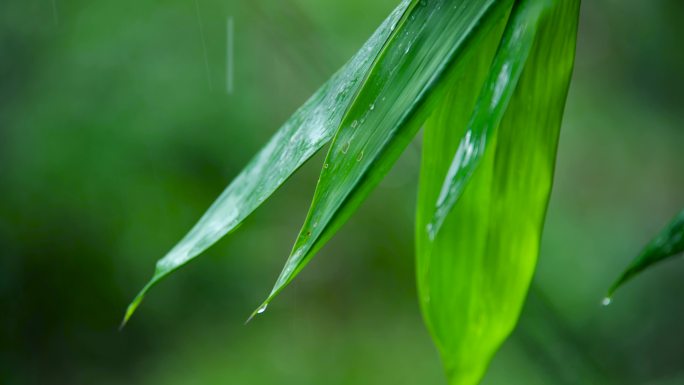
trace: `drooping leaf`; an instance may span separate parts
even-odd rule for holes
[[[327,155],[308,215],[283,270],[267,299],[254,313],[260,312],[301,270],[347,219],[382,178],[415,135],[449,78],[457,75],[464,69],[461,60],[471,52],[477,52],[485,36],[505,18],[512,4],[511,0],[475,0],[456,3],[448,0],[417,0],[406,14],[383,49],[344,119]]]
[[[416,227],[418,288],[422,312],[428,328],[440,352],[451,385],[478,384],[492,357],[515,326],[534,271],[548,199],[551,190],[559,129],[573,65],[579,5],[579,0],[520,0],[515,4],[491,70],[479,96],[464,95],[455,83],[452,93],[428,121],[425,128]],[[467,183],[459,186],[462,177]]]
[[[138,306],[149,289],[162,279],[200,254],[222,237],[234,229],[281,185],[305,162],[332,138],[369,69],[397,23],[410,5],[410,0],[404,0],[387,18],[352,59],[346,64],[307,101],[276,133],[264,147],[222,193],[185,237],[162,259],[158,261],[153,276],[128,307],[124,319],[124,325]]]
[[[673,257],[684,252],[684,210],[681,210],[672,220],[656,237],[651,240],[621,275],[612,285],[604,302],[605,304],[609,303],[616,290],[638,274],[658,263]]]
[[[431,237],[435,236],[444,220],[458,199],[483,155],[489,135],[494,135],[518,83],[519,78],[526,63],[535,38],[540,15],[548,3],[543,1],[537,1],[519,6],[514,20],[508,25],[499,50],[489,71],[489,76],[480,94],[464,135],[459,144],[436,203],[435,213],[428,230]]]

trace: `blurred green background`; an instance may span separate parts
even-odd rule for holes
[[[150,276],[155,262],[184,234],[240,169],[290,114],[357,49],[396,4],[397,0],[349,1],[293,0],[105,0],[7,0],[0,2],[0,384],[445,384],[438,357],[419,316],[413,277],[413,223],[420,140],[411,145],[389,176],[329,245],[264,314],[245,327],[243,321],[271,288],[304,218],[322,160],[320,153],[235,233],[152,291],[123,333],[117,330],[126,305]],[[684,384],[684,261],[664,263],[624,287],[610,307],[599,306],[604,293],[616,274],[684,203],[684,25],[682,0],[591,0],[583,3],[576,69],[563,128],[554,189],[536,279],[517,331],[494,360],[484,384]],[[234,19],[234,91],[227,93],[227,18]]]

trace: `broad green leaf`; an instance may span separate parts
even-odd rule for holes
[[[579,0],[522,0],[516,2],[490,72],[479,96],[465,93],[455,83],[452,91],[425,126],[416,227],[418,289],[422,311],[428,328],[438,347],[451,385],[478,384],[492,357],[515,326],[535,268],[546,208],[552,184],[558,135],[574,59]],[[455,157],[468,158],[457,153],[462,137],[468,145],[462,151],[475,151],[477,145],[479,154],[472,172],[460,172],[461,177],[469,180],[463,187],[452,188],[451,184],[458,183],[459,165],[450,173]],[[430,229],[430,224],[435,221],[437,202],[449,202],[448,194],[455,194],[454,203],[443,219]]]
[[[643,271],[660,262],[684,252],[684,209],[673,218],[673,219],[655,238],[650,241],[636,258],[632,262],[617,280],[613,284],[609,290],[607,296],[604,300],[604,304],[609,304],[616,290],[628,281]]]
[[[448,78],[462,69],[461,60],[469,51],[478,49],[484,36],[505,17],[513,1],[505,0],[475,0],[456,3],[448,0],[420,1],[414,2],[383,49],[345,117],[327,155],[308,215],[282,272],[268,297],[255,313],[261,312],[265,307],[302,269],[348,218],[386,173],[418,130]]]
[[[124,318],[124,325],[131,316],[149,289],[162,279],[200,254],[226,234],[234,229],[281,185],[307,160],[332,138],[369,69],[394,28],[410,5],[409,0],[404,0],[388,17],[353,58],[346,64],[301,107],[289,119],[223,192],[185,237],[162,259],[158,261],[153,277],[129,305]]]
[[[458,199],[483,155],[489,134],[493,136],[504,114],[515,89],[535,39],[539,18],[544,8],[549,6],[548,2],[543,1],[525,2],[517,8],[515,18],[507,27],[506,33],[490,70],[488,78],[475,106],[464,136],[460,142],[447,174],[436,204],[435,214],[428,228],[430,237],[435,236],[444,220]]]

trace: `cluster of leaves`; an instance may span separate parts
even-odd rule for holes
[[[389,16],[353,58],[322,86],[280,129],[212,205],[190,232],[158,263],[153,277],[129,306],[123,322],[127,321],[152,286],[197,256],[236,227],[324,145],[330,144],[307,216],[288,259],[271,292],[254,313],[262,312],[273,298],[286,287],[345,222],[379,182],[423,126],[423,150],[416,223],[416,265],[419,297],[425,322],[441,354],[451,384],[474,384],[480,381],[491,358],[515,326],[535,268],[547,204],[552,184],[559,130],[573,65],[580,0],[404,0]]]

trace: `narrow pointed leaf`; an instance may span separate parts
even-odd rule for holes
[[[520,0],[515,4],[489,76],[474,95],[464,95],[457,86],[427,123],[425,128],[416,227],[418,288],[421,307],[426,323],[441,355],[451,385],[470,385],[479,383],[492,357],[515,326],[534,271],[548,199],[551,189],[559,129],[573,65],[579,5],[579,0]],[[470,173],[461,171],[468,183],[453,190],[451,184],[457,182],[460,166],[449,172],[460,144],[468,131],[484,143]],[[446,202],[444,198],[452,195],[453,204],[432,234],[429,224],[435,222],[437,202]],[[521,65],[522,70],[516,84],[515,68]],[[530,32],[534,38],[531,47],[526,49]],[[517,57],[529,49],[527,59]]]
[[[638,274],[658,263],[673,257],[684,252],[684,209],[673,218],[673,219],[656,237],[649,242],[641,252],[614,283],[609,290],[606,302],[609,302],[616,290]]]
[[[281,185],[291,175],[333,137],[347,109],[373,62],[398,22],[410,4],[410,0],[405,0],[394,10],[353,58],[313,95],[278,131],[237,177],[229,185],[185,237],[162,259],[158,261],[152,278],[128,307],[124,319],[124,323],[129,319],[149,289],[162,279],[200,254],[226,234],[234,229]]]
[[[416,133],[448,78],[461,67],[460,61],[470,49],[476,49],[484,35],[505,17],[513,1],[507,0],[477,0],[455,3],[448,0],[417,0],[406,14],[378,58],[344,119],[328,153],[308,215],[283,270],[269,296],[259,309],[263,309],[302,269],[322,246],[339,228],[383,177]]]

